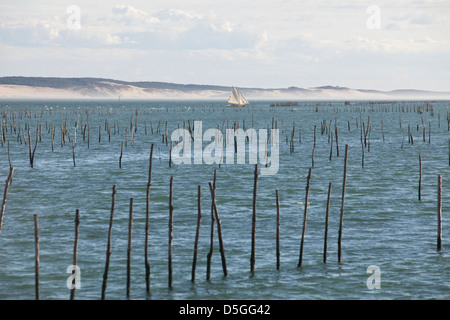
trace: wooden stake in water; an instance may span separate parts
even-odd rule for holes
[[[298,267],[302,267],[302,261],[304,242],[307,219],[307,213],[309,197],[310,185],[311,176],[312,168],[309,168],[309,173],[307,179],[306,193],[305,200],[303,225],[302,232],[302,236],[300,248],[300,253],[299,258]]]
[[[214,207],[212,204],[211,209],[211,219],[210,238],[210,249],[207,255],[207,264],[206,279],[209,280],[210,280],[211,260],[213,252],[214,242],[213,240],[214,236],[214,224],[215,220],[214,215]],[[213,187],[215,188],[216,175],[216,171],[215,170],[214,176]]]
[[[127,259],[127,276],[126,295],[128,299],[130,295],[131,270],[131,255],[132,237],[132,233],[133,213],[133,203],[134,199],[130,197],[129,214],[128,235]]]
[[[330,204],[331,190],[332,184],[330,181],[329,185],[328,192],[327,204],[325,222],[325,228],[324,243],[323,262],[326,263],[327,253],[327,244],[328,228],[329,212]]]
[[[340,264],[341,260],[341,249],[342,231],[343,225],[344,205],[345,196],[346,180],[347,170],[348,150],[348,145],[346,145],[345,152],[344,174],[343,183],[342,193],[342,197],[340,213],[339,235],[338,238],[338,261]]]
[[[252,233],[251,252],[250,263],[251,267],[250,269],[253,274],[255,267],[255,245],[256,225],[256,204],[257,190],[258,170],[258,164],[255,165],[254,178],[253,199],[253,204],[252,225]]]
[[[75,237],[74,246],[73,261],[73,265],[76,266],[77,264],[77,249],[78,245],[79,229],[80,220],[79,219],[79,209],[76,209],[75,224]],[[74,284],[72,290],[71,288],[70,296],[70,300],[73,300],[75,295],[75,286]],[[75,282],[76,280],[74,279],[73,281]]]
[[[314,155],[316,144],[316,126],[314,126],[314,140],[312,154],[312,167],[314,167]]]
[[[419,177],[418,194],[418,200],[421,201],[421,190],[422,174],[422,167],[421,154],[419,154]]]
[[[277,270],[280,270],[281,265],[280,258],[280,209],[279,192],[277,188],[276,192],[276,196],[277,214],[277,220],[276,226],[277,224],[276,239],[276,256],[277,266]]]
[[[2,230],[3,220],[4,215],[6,206],[7,196],[8,190],[12,180],[12,178],[14,171],[14,167],[10,167],[10,172],[6,181],[3,198],[2,205],[0,213],[0,231]]]
[[[169,207],[169,238],[168,261],[168,285],[170,289],[172,286],[172,253],[173,231],[173,180],[173,176],[171,176],[170,183]]]
[[[147,186],[146,195],[146,216],[145,239],[145,248],[144,252],[145,264],[145,268],[146,276],[145,274],[146,284],[146,292],[149,293],[150,291],[150,265],[148,259],[148,245],[149,223],[149,217],[150,195],[151,182],[152,172],[152,164],[153,150],[154,146],[152,143],[151,146],[149,164],[149,170]]]
[[[439,252],[442,248],[442,210],[441,212],[442,204],[442,177],[440,174],[438,177],[438,186],[437,207],[438,220],[437,239],[437,249]]]
[[[75,154],[75,147],[74,142],[72,139],[72,144],[73,158],[73,163],[74,167],[76,167]]]
[[[191,282],[195,282],[195,275],[197,256],[197,252],[199,236],[200,232],[201,220],[201,187],[199,184],[198,189],[198,207],[197,226],[195,239],[194,248],[194,255],[193,260],[192,271]]]
[[[217,222],[218,234],[219,246],[219,250],[221,255],[223,272],[225,277],[228,275],[226,264],[225,252],[223,244],[222,235],[221,221],[218,213],[216,201],[215,196],[215,188],[211,182],[209,182],[209,185],[212,198],[212,202],[214,209],[215,214],[215,218]]]
[[[102,290],[101,299],[104,300],[105,298],[108,274],[110,258],[111,254],[111,241],[112,229],[114,210],[115,205],[116,185],[113,185],[112,196],[112,201],[109,226],[108,234],[108,238],[106,254],[105,270],[103,276]]]
[[[34,213],[34,223],[35,243],[35,299],[38,300],[40,299],[39,290],[39,242],[38,221],[38,215]]]
[[[122,140],[121,149],[119,160],[119,168],[121,168],[122,159],[123,151],[123,146],[124,144]]]

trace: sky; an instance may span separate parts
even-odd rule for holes
[[[307,88],[326,85],[375,90],[412,89],[450,91],[450,0],[389,1],[281,0],[210,0],[94,1],[78,0],[64,1],[0,0],[0,76],[81,77],[95,77],[129,81],[157,81],[190,84],[234,85],[239,87],[282,88],[293,86]]]

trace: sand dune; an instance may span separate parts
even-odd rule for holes
[[[108,99],[162,99],[218,99],[223,100],[227,99],[230,93],[231,87],[206,85],[187,85],[157,82],[127,82],[116,80],[92,78],[50,78],[28,77],[0,77],[0,98],[51,99],[95,99],[99,98]],[[450,99],[450,92],[438,92],[418,90],[397,90],[389,91],[363,90],[340,87],[325,86],[312,88],[299,88],[295,87],[271,89],[255,88],[240,88],[241,92],[249,99],[269,99],[278,100],[333,99],[337,100],[376,99],[434,99],[445,100]]]

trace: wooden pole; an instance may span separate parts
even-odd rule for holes
[[[154,147],[153,142],[151,145],[149,161],[149,170],[147,186],[146,195],[146,216],[145,239],[145,247],[144,252],[145,264],[145,268],[146,276],[145,274],[146,284],[146,292],[149,293],[150,291],[150,265],[148,259],[148,245],[149,223],[149,217],[150,195],[151,182],[152,172],[152,167],[153,149]]]
[[[34,213],[34,223],[35,243],[35,299],[38,300],[40,299],[39,290],[39,243],[38,222],[38,215]]]
[[[73,265],[76,266],[77,264],[77,249],[78,245],[79,229],[79,223],[80,225],[79,216],[79,209],[76,209],[75,224],[75,237],[74,246],[73,261]],[[72,287],[70,294],[70,300],[73,300],[75,295],[75,286]],[[75,282],[76,280],[74,279],[73,281]]]
[[[438,177],[438,195],[437,202],[438,200],[437,207],[438,221],[437,240],[437,249],[439,252],[442,248],[442,210],[441,212],[442,204],[442,177],[440,174]]]
[[[72,139],[72,144],[73,158],[73,163],[74,167],[76,167],[75,154],[75,147],[74,142]]]
[[[331,138],[330,153],[329,159],[331,162],[332,158],[333,142],[333,132],[331,132],[330,136],[331,136],[330,140]]]
[[[168,267],[168,283],[170,289],[172,286],[172,253],[173,231],[173,180],[173,176],[171,176],[170,183],[169,207],[169,236]]]
[[[276,196],[277,214],[277,218],[276,223],[277,227],[276,236],[276,252],[277,270],[280,270],[281,265],[280,258],[280,209],[279,192],[277,188],[276,192]]]
[[[314,141],[312,153],[312,167],[314,167],[314,155],[316,143],[316,126],[314,126]]]
[[[418,200],[421,201],[421,190],[422,174],[422,167],[421,154],[419,154],[419,178],[418,195]]]
[[[2,228],[3,223],[3,219],[6,206],[7,196],[8,190],[11,183],[14,170],[14,167],[10,167],[10,172],[6,181],[3,198],[2,205],[0,213],[0,233]]]
[[[130,197],[129,212],[129,216],[128,233],[128,237],[127,258],[127,276],[126,295],[128,299],[130,296],[130,292],[131,272],[131,257],[132,237],[132,233],[133,213],[133,205],[134,199]]]
[[[255,246],[256,226],[256,206],[257,190],[258,170],[258,164],[255,165],[254,175],[254,179],[253,198],[253,204],[252,225],[252,236],[251,251],[250,264],[251,268],[250,269],[253,274],[255,267]]]
[[[119,168],[121,168],[122,157],[123,153],[123,146],[124,144],[122,140],[121,149],[119,160]]]
[[[210,280],[211,260],[213,252],[214,242],[213,240],[214,236],[214,224],[215,220],[214,215],[214,209],[212,205],[211,210],[211,218],[210,237],[210,249],[207,255],[207,266],[206,279],[209,280]]]
[[[341,250],[342,230],[343,225],[344,205],[345,196],[346,180],[347,170],[348,150],[348,145],[346,145],[345,152],[344,174],[343,182],[342,195],[342,199],[340,213],[339,235],[338,238],[338,261],[340,264],[341,260]]]
[[[108,238],[106,254],[105,270],[103,276],[102,291],[101,296],[101,300],[105,300],[105,295],[107,283],[108,274],[110,258],[111,254],[111,241],[112,229],[114,210],[115,205],[116,185],[113,185],[112,194],[112,201],[109,226],[108,234]]]
[[[307,219],[307,213],[309,197],[310,185],[311,176],[312,168],[309,168],[309,173],[307,179],[306,194],[305,198],[304,215],[302,232],[302,236],[300,248],[300,253],[299,258],[298,267],[302,267],[302,261],[304,242]]]
[[[201,222],[201,185],[199,185],[198,188],[198,207],[197,226],[195,239],[194,248],[194,255],[193,260],[192,271],[191,282],[195,282],[195,275],[197,256],[197,252],[199,236],[200,232]]]
[[[328,192],[327,204],[325,222],[325,228],[324,243],[323,262],[326,263],[327,253],[327,244],[328,228],[329,214],[330,204],[331,190],[332,184],[330,181],[329,185]]]
[[[214,208],[215,216],[215,218],[217,222],[218,233],[219,245],[219,250],[221,255],[223,272],[225,277],[228,275],[226,264],[226,260],[224,247],[223,245],[222,234],[221,221],[218,213],[215,195],[215,188],[211,182],[209,182],[210,189],[212,198],[212,204]]]
[[[10,144],[8,140],[8,159],[10,170],[12,167],[10,153]]]
[[[336,148],[336,156],[339,157],[339,149],[338,134],[338,129],[336,121],[335,122],[335,132]]]

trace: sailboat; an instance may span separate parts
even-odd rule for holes
[[[249,103],[247,99],[241,94],[237,88],[233,87],[232,86],[232,90],[230,96],[227,101],[229,107],[244,107]]]

